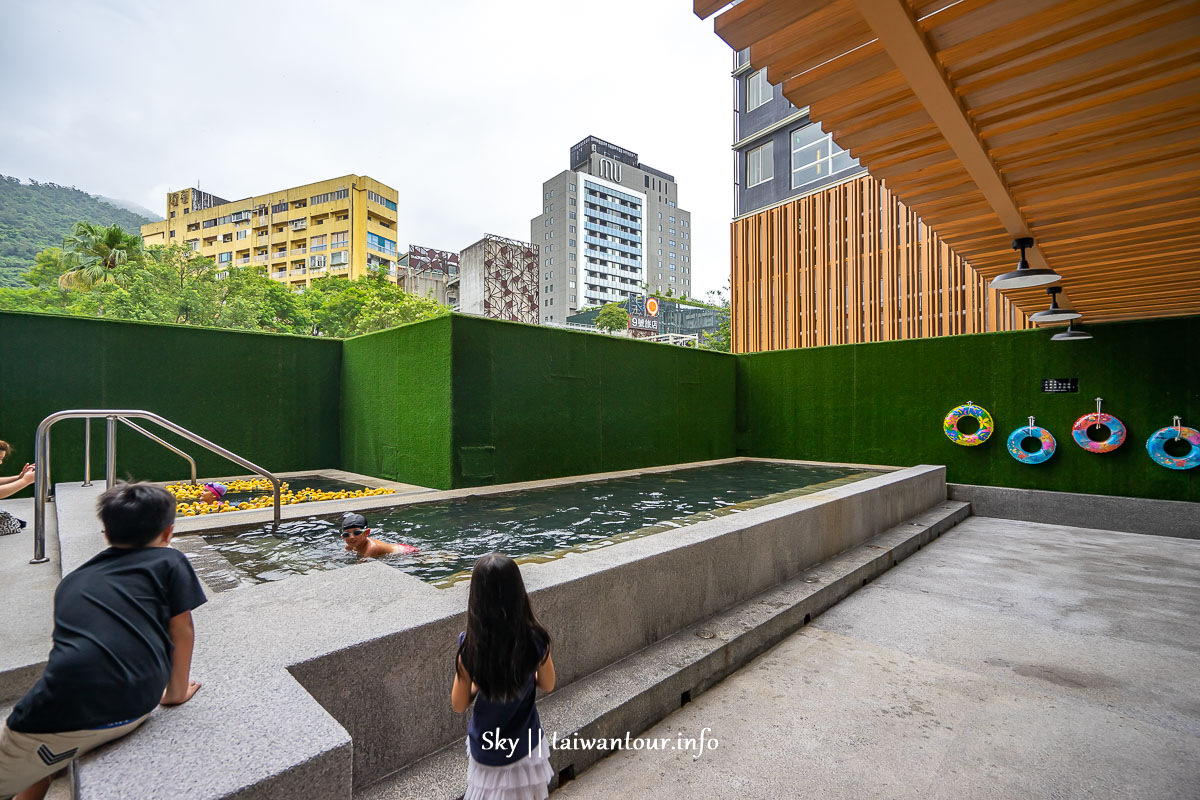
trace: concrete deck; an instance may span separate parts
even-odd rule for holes
[[[46,552],[49,562],[41,565],[28,564],[33,555],[33,498],[0,500],[0,510],[6,510],[29,523],[21,533],[0,537],[0,707],[10,701],[15,702],[37,679],[45,665],[51,645],[53,595],[60,579],[58,538],[54,527],[54,513],[48,514],[48,530],[46,540]]]
[[[976,517],[969,519],[642,735],[646,738],[715,737],[720,744],[693,759],[695,752],[625,751],[609,757],[554,793],[565,800],[620,797],[757,798],[1194,798],[1200,783],[1200,542]]]

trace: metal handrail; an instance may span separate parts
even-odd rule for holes
[[[197,482],[197,468],[195,460],[185,452],[147,430],[123,417],[117,418],[128,427],[140,433],[146,437],[181,456],[189,463],[190,471],[190,485],[195,486]]]
[[[77,409],[57,412],[43,419],[37,429],[35,439],[35,484],[34,557],[30,563],[45,563],[49,560],[45,555],[45,506],[50,485],[50,429],[55,423],[65,419],[105,419],[107,431],[106,454],[106,488],[112,489],[116,481],[116,424],[118,420],[188,459],[192,464],[194,484],[195,474],[194,463],[189,456],[138,426],[129,422],[130,418],[150,421],[243,467],[271,481],[274,495],[274,520],[277,525],[280,520],[281,482],[279,478],[250,461],[154,413],[142,410],[115,410]],[[90,452],[86,452],[87,466],[85,472],[90,473]],[[90,423],[86,438],[90,447]]]

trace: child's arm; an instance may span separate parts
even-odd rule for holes
[[[168,632],[173,645],[172,662],[172,669],[169,681],[161,701],[162,705],[179,705],[189,700],[202,685],[198,682],[189,680],[194,643],[194,627],[190,611],[186,611],[170,618]]]
[[[549,650],[539,666],[536,675],[536,687],[546,692],[551,692],[554,688],[556,679],[555,668]]]
[[[19,475],[9,478],[0,478],[0,499],[7,498],[35,482],[35,476],[33,466],[27,465]]]
[[[452,690],[451,699],[452,709],[457,713],[464,713],[470,705],[474,688],[473,682],[461,663],[460,657],[456,661],[456,672]]]

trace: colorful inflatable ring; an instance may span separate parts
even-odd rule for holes
[[[1072,429],[1073,440],[1082,448],[1092,453],[1105,453],[1113,451],[1122,445],[1126,438],[1126,428],[1118,419],[1106,413],[1097,413],[1093,412],[1082,416],[1076,420]],[[1095,425],[1102,425],[1109,428],[1110,434],[1108,438],[1099,442],[1091,440],[1087,434],[1087,429]]]
[[[1053,455],[1056,449],[1056,441],[1049,431],[1039,426],[1024,426],[1013,431],[1007,439],[1007,449],[1014,458],[1023,463],[1030,464],[1038,464],[1046,461]],[[1034,453],[1028,453],[1021,446],[1021,442],[1027,437],[1032,437],[1040,439],[1042,448]]]
[[[1152,459],[1157,463],[1170,469],[1184,470],[1193,468],[1200,464],[1200,432],[1193,428],[1172,426],[1162,428],[1151,435],[1146,444],[1147,451]],[[1187,455],[1182,457],[1173,457],[1165,451],[1165,444],[1177,437],[1181,438],[1191,443],[1191,449]]]
[[[973,446],[981,444],[990,437],[994,429],[993,421],[989,413],[984,409],[969,402],[951,410],[944,420],[943,429],[945,434],[949,439],[957,444],[965,446]],[[978,420],[979,428],[974,434],[963,434],[957,430],[957,424],[963,417],[973,417]]]

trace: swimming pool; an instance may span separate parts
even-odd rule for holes
[[[634,537],[669,531],[709,519],[872,477],[881,472],[862,468],[748,460],[531,489],[400,505],[367,512],[373,536],[391,542],[405,542],[419,547],[420,553],[380,559],[387,564],[429,582],[446,583],[470,569],[479,556],[495,550],[525,561],[549,560],[570,552],[585,551]],[[356,555],[344,550],[337,516],[318,516],[203,535],[203,549],[189,548],[202,578],[226,586],[276,581],[295,575],[340,568],[360,561]]]

